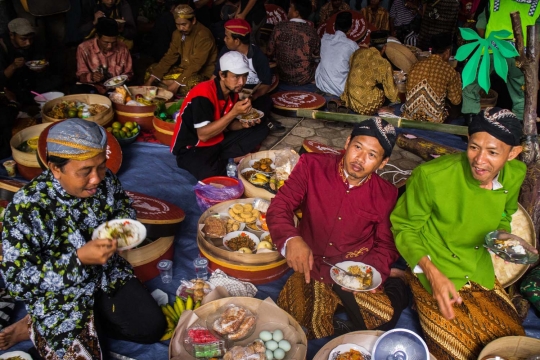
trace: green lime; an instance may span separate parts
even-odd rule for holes
[[[121,128],[121,130],[127,133],[129,133],[131,130],[124,126],[124,127]]]
[[[120,132],[117,130],[113,130],[112,132],[114,137],[116,138],[120,138]]]
[[[123,130],[120,131],[120,136],[121,138],[125,138],[128,137],[128,134]]]
[[[78,118],[82,118],[83,116],[83,110],[81,109],[77,111],[77,116]]]
[[[135,126],[136,125],[132,122],[127,122],[124,124],[124,128],[125,127],[128,129],[132,130]]]
[[[121,129],[123,125],[119,122],[114,122],[112,125],[113,129]]]
[[[139,133],[139,129],[140,128],[136,127],[132,129],[131,132],[131,133],[135,135]]]
[[[77,117],[77,110],[75,109],[71,109],[69,110],[68,111],[68,118],[73,118]]]

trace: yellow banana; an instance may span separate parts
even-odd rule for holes
[[[175,314],[179,317],[180,317],[182,312],[177,301],[175,301],[173,305],[173,310],[174,308]]]
[[[176,323],[178,322],[179,318],[179,316],[177,316],[174,310],[171,305],[167,304],[166,307],[168,311],[169,311],[171,315],[171,319]]]
[[[166,316],[167,325],[167,329],[173,329],[177,326],[176,325],[170,317]]]
[[[199,300],[195,303],[194,310],[195,310],[201,306],[201,301]]]
[[[188,297],[186,301],[186,310],[193,310],[193,299],[189,294]]]
[[[160,340],[161,341],[169,340],[172,337],[174,330],[167,330]]]
[[[176,304],[177,302],[180,310],[180,315],[182,314],[185,309],[185,304],[183,300],[181,300],[183,299],[177,296],[176,300]]]
[[[164,315],[172,320],[175,318],[174,314],[170,313],[170,312],[166,305],[162,305],[161,308],[162,311]]]
[[[268,177],[262,174],[258,173],[257,174],[256,172],[255,177],[261,180],[263,180],[268,181]]]

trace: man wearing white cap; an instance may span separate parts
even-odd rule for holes
[[[246,83],[248,74],[250,70],[247,58],[242,54],[236,51],[231,51],[220,57],[220,66],[219,77],[197,84],[187,95],[178,115],[170,151],[176,156],[178,166],[188,171],[199,180],[212,176],[224,175],[227,162],[229,158],[238,158],[244,156],[255,149],[266,137],[270,128],[260,125],[260,119],[241,121],[236,118],[240,115],[249,114],[252,110],[250,98],[239,101],[238,94]]]

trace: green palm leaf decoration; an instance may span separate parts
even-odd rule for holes
[[[473,30],[469,28],[459,28],[463,39],[471,42],[465,44],[458,48],[455,59],[459,61],[463,61],[470,56],[471,56],[463,70],[462,75],[463,88],[474,82],[478,77],[478,83],[483,90],[488,94],[490,87],[490,68],[491,68],[489,52],[492,52],[495,72],[506,82],[507,81],[508,67],[506,58],[511,58],[519,55],[515,48],[508,41],[502,39],[507,39],[513,34],[506,30],[492,31],[487,39],[482,38]]]

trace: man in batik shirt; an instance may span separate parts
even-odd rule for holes
[[[278,298],[278,305],[287,311],[306,329],[308,338],[322,338],[345,330],[339,320],[332,318],[339,303],[344,306],[352,323],[350,330],[382,329],[388,330],[394,327],[402,311],[408,304],[408,291],[405,283],[390,266],[399,257],[390,229],[389,217],[397,198],[397,189],[374,172],[384,167],[388,161],[395,143],[396,135],[394,127],[383,120],[375,117],[356,124],[346,143],[344,155],[314,154],[303,154],[290,176],[271,203],[267,215],[267,221],[272,238],[277,247],[295,272],[288,280]],[[383,286],[376,291],[355,293],[347,291],[333,282],[327,262],[334,264],[345,260],[362,262],[373,267],[381,274]],[[294,211],[300,207],[304,216],[298,227],[293,223]]]
[[[462,89],[460,75],[449,65],[448,61],[451,54],[452,40],[452,35],[448,33],[435,35],[432,40],[432,55],[426,59],[420,61],[413,65],[409,73],[407,84],[406,102],[404,108],[403,117],[414,120],[441,123],[445,121],[449,112],[446,106],[446,99],[453,105],[457,105],[461,103],[462,97]]]
[[[290,20],[278,23],[273,30],[268,46],[268,53],[269,57],[275,57],[280,81],[290,85],[300,86],[310,83],[314,80],[317,64],[314,60],[319,56],[320,50],[320,40],[315,29],[305,20],[310,15],[311,9],[311,4],[309,0],[297,0],[291,3],[288,16]]]
[[[389,14],[387,10],[379,5],[381,0],[370,0],[369,5],[361,9],[361,13],[366,20],[370,23],[378,30],[384,30],[388,31],[390,28]]]
[[[6,210],[4,221],[2,273],[9,291],[16,300],[24,302],[29,316],[16,324],[12,334],[21,334],[20,327],[26,326],[30,337],[40,355],[47,359],[100,359],[109,352],[98,338],[103,336],[142,343],[157,342],[163,334],[166,323],[158,305],[134,275],[131,265],[117,253],[117,241],[108,239],[91,240],[94,229],[106,221],[121,218],[135,218],[136,213],[117,178],[106,167],[106,154],[107,138],[105,130],[95,123],[79,119],[69,119],[52,127],[47,138],[48,163],[49,169],[31,181],[15,194],[13,200]],[[8,346],[25,339],[19,335],[6,342]]]
[[[386,98],[393,102],[398,101],[398,92],[393,79],[392,65],[382,56],[384,54],[387,37],[387,32],[383,31],[375,31],[371,33],[371,48],[361,47],[352,54],[350,61],[350,70],[341,98],[347,107],[359,114],[366,115],[374,115],[383,105]]]

